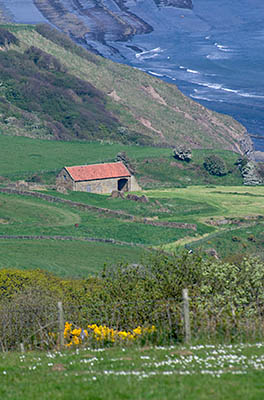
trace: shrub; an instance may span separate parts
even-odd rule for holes
[[[16,36],[6,29],[0,27],[0,45],[8,45],[12,44],[19,45],[19,40]]]
[[[228,173],[226,165],[224,161],[219,157],[215,155],[211,155],[207,157],[206,157],[204,161],[204,167],[211,175],[222,176],[226,175]]]
[[[64,280],[40,271],[0,270],[0,344],[4,349],[16,347],[16,343],[42,343],[42,347],[49,344],[48,332],[58,332],[57,300],[62,300],[66,319],[74,329],[84,328],[94,323],[99,327],[104,325],[119,332],[123,331],[130,332],[138,326],[147,327],[154,325],[157,329],[156,340],[181,340],[183,332],[182,326],[182,289],[189,288],[191,319],[191,324],[195,326],[194,335],[206,334],[206,337],[214,337],[219,333],[224,337],[232,338],[242,333],[255,335],[257,326],[263,327],[264,295],[264,263],[256,258],[244,258],[231,263],[203,257],[199,254],[183,251],[173,255],[166,254],[162,252],[152,254],[140,264],[134,265],[121,264],[104,270],[99,277],[82,280]]]
[[[191,160],[192,156],[191,149],[187,147],[184,145],[178,145],[178,146],[174,148],[173,153],[175,158],[182,161],[186,161],[188,162]]]

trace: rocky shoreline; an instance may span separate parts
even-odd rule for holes
[[[104,54],[106,50],[98,46],[98,42],[105,46],[111,55],[119,52],[107,42],[126,41],[137,35],[146,34],[152,32],[153,28],[135,13],[131,12],[128,0],[74,0],[71,2],[64,0],[33,0],[34,4],[44,17],[52,24],[65,33],[72,37],[72,39],[91,50],[106,57],[110,54]],[[171,7],[187,9],[192,9],[193,5],[192,0],[153,0],[158,8]]]

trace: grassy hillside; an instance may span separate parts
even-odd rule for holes
[[[46,138],[102,140],[113,142],[170,145],[184,142],[195,148],[218,148],[242,151],[240,142],[244,137],[245,129],[230,117],[212,112],[183,95],[175,85],[170,85],[130,67],[118,64],[92,54],[73,44],[68,38],[46,26],[31,27],[10,25],[5,27],[15,36],[7,42],[4,38],[0,55],[1,74],[6,78],[2,81],[0,93],[0,130],[6,134]]]

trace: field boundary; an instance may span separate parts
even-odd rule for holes
[[[143,248],[147,250],[149,248],[146,246],[141,244],[130,242],[116,241],[118,240],[112,239],[95,238],[91,237],[77,237],[71,236],[49,235],[0,235],[0,240],[4,240],[5,239],[10,240],[14,239],[15,240],[51,240],[72,241],[83,241],[92,242],[109,243],[124,246],[139,247]]]
[[[197,230],[197,225],[193,224],[180,222],[160,221],[151,221],[145,218],[140,218],[133,215],[120,210],[113,210],[106,208],[102,208],[82,203],[60,198],[54,196],[41,193],[10,188],[0,188],[0,192],[10,194],[15,194],[23,196],[29,196],[42,199],[49,202],[65,204],[69,205],[70,207],[74,207],[78,208],[82,210],[87,210],[100,213],[98,214],[106,214],[113,217],[122,217],[126,218],[132,222],[143,223],[148,225],[168,227],[172,228]]]

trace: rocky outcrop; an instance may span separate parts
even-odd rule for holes
[[[45,17],[45,18],[62,31],[70,36],[77,42],[87,46],[92,49],[90,43],[94,41],[106,44],[107,41],[126,40],[137,34],[142,34],[152,32],[152,27],[136,15],[130,12],[126,6],[124,0],[113,0],[111,6],[101,0],[90,0],[88,3],[81,0],[76,0],[71,3],[64,0],[34,0],[34,4]]]
[[[240,148],[243,154],[250,160],[254,161],[255,159],[255,154],[254,150],[253,143],[249,134],[247,133],[249,132],[244,132],[244,134],[241,140],[240,141]]]
[[[150,33],[153,29],[150,25],[137,15],[130,11],[127,0],[112,0],[111,2],[99,0],[91,0],[87,1],[79,0],[74,0],[72,3],[65,0],[34,0],[35,5],[47,20],[62,31],[66,33],[79,43],[85,45],[91,49],[96,50],[93,46],[92,42],[99,42],[106,46],[109,41],[125,41],[138,34]],[[169,7],[188,9],[193,9],[192,0],[153,0],[158,8]],[[108,45],[110,52],[117,52],[117,50]]]

